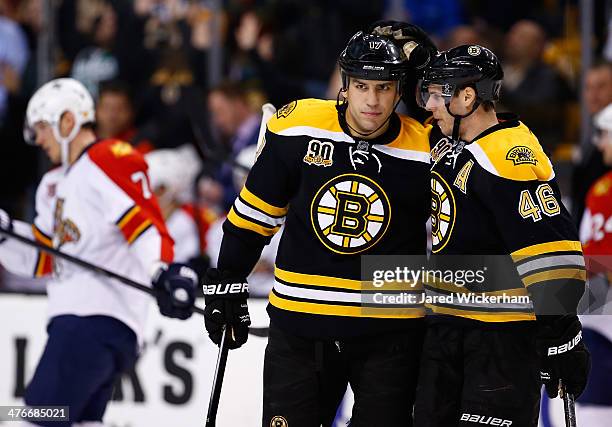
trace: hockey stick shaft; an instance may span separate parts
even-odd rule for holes
[[[65,253],[55,248],[47,246],[39,242],[20,235],[11,230],[0,229],[0,234],[45,252],[53,256],[70,262],[83,268],[116,280],[126,285],[155,297],[156,291],[152,288],[125,277],[99,266],[90,263],[81,259]],[[204,315],[204,310],[194,305],[192,312]]]
[[[577,424],[575,410],[575,399],[573,394],[566,391],[566,386],[561,383],[561,387],[563,398],[564,405],[565,425],[567,427],[577,427]]]
[[[227,326],[223,326],[223,330],[219,349],[217,361],[209,403],[205,427],[216,427],[216,419],[220,398],[222,385],[224,376],[228,353],[229,349],[226,342]]]

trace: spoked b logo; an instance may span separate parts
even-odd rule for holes
[[[318,191],[313,200],[311,207],[311,219],[314,231],[319,239],[326,247],[334,252],[344,254],[354,254],[364,251],[373,246],[381,239],[388,227],[391,215],[391,207],[387,196],[379,185],[374,181],[364,176],[356,174],[345,174],[336,177],[325,183]]]

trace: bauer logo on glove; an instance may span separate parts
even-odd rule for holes
[[[248,293],[249,291],[248,283],[244,282],[245,283],[234,283],[203,285],[203,291],[204,295],[214,295],[237,294]]]

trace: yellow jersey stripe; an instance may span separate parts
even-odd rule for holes
[[[264,201],[254,194],[249,191],[245,185],[240,193],[240,197],[242,197],[246,202],[259,209],[263,212],[269,215],[274,216],[280,217],[286,215],[288,207],[277,207],[270,204]]]
[[[271,228],[264,227],[256,223],[247,220],[237,215],[232,207],[227,217],[230,222],[237,227],[240,228],[252,231],[263,236],[271,236],[275,234],[280,228],[280,226]]]
[[[321,315],[327,315],[353,317],[378,318],[417,318],[424,317],[424,309],[418,308],[412,308],[390,307],[386,308],[333,305],[296,301],[289,300],[282,298],[271,292],[270,295],[270,304],[277,308],[289,311]]]
[[[286,282],[317,286],[324,286],[357,290],[362,290],[362,282],[358,280],[354,280],[327,276],[298,273],[288,271],[275,267],[275,276],[279,279]]]
[[[152,223],[151,220],[147,219],[141,223],[134,231],[127,240],[128,244],[130,244],[134,242]]]
[[[141,209],[139,205],[135,205],[127,214],[125,214],[118,224],[118,226],[120,229],[124,227],[135,215],[139,213]]]
[[[561,241],[547,242],[526,247],[510,253],[514,261],[520,260],[526,257],[556,252],[567,251],[582,251],[581,243],[578,241],[563,240]]]
[[[41,277],[45,275],[45,266],[47,259],[48,255],[44,252],[39,252],[39,254],[35,271],[35,277]]]
[[[51,247],[52,245],[52,239],[43,233],[34,225],[32,225],[32,230],[35,240],[47,246]]]
[[[519,321],[531,321],[536,319],[534,313],[501,312],[486,313],[475,311],[442,307],[430,304],[426,304],[426,307],[436,314],[440,314],[456,316],[485,322],[496,322]],[[432,315],[428,313],[428,317]]]
[[[586,281],[586,271],[581,269],[569,268],[564,269],[557,269],[551,270],[535,273],[525,277],[522,279],[525,286],[529,286],[537,283],[551,280],[564,279],[573,279],[582,281]]]

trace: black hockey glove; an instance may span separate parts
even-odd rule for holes
[[[206,303],[205,312],[205,327],[211,339],[215,344],[220,345],[223,329],[223,325],[227,325],[226,341],[230,349],[237,349],[247,341],[249,327],[251,323],[247,302],[249,288],[245,277],[228,271],[222,271],[215,268],[210,268],[204,277],[203,284],[203,291]]]
[[[161,267],[154,276],[152,280],[153,287],[156,291],[156,298],[159,309],[162,315],[173,318],[186,319],[191,316],[195,300],[195,290],[198,280],[197,274],[191,268],[184,264],[176,263],[172,263],[167,266]]]
[[[13,227],[11,218],[10,217],[7,212],[1,209],[0,210],[0,229],[11,231],[12,231]],[[7,239],[7,237],[3,235],[0,235],[0,244],[4,243]]]
[[[538,328],[537,347],[541,362],[540,371],[541,380],[545,386],[547,394],[551,398],[557,397],[559,389],[559,379],[565,385],[567,392],[577,397],[582,393],[586,385],[590,367],[590,355],[582,339],[582,329],[578,316],[544,316],[538,317]]]
[[[409,63],[417,71],[424,69],[430,61],[438,52],[437,48],[429,36],[419,27],[415,25],[399,21],[387,20],[389,21],[378,21],[374,23],[369,27],[368,32],[372,34],[389,37],[393,39],[395,44],[404,52]]]

